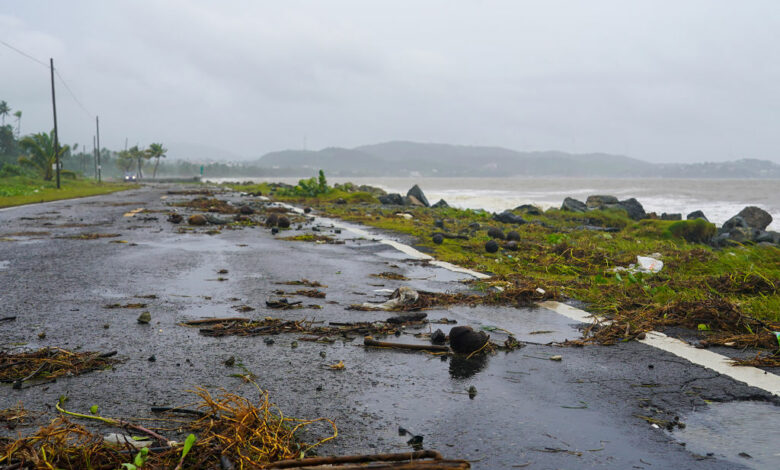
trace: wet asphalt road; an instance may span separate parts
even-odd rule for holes
[[[399,436],[399,426],[424,436],[424,448],[440,450],[446,457],[471,459],[473,468],[573,469],[578,468],[698,469],[777,468],[771,462],[778,449],[748,449],[704,439],[688,445],[677,440],[681,432],[654,428],[638,415],[686,421],[707,412],[712,403],[750,400],[756,416],[780,417],[776,398],[679,358],[634,342],[612,347],[563,348],[544,344],[578,336],[576,325],[549,310],[457,306],[428,312],[430,319],[448,318],[477,327],[494,326],[514,332],[519,340],[534,342],[519,350],[479,359],[442,358],[420,353],[364,349],[360,340],[323,344],[298,341],[298,348],[290,347],[297,335],[279,335],[269,347],[261,337],[208,337],[176,324],[184,320],[215,316],[275,317],[332,321],[383,320],[386,313],[344,310],[350,304],[383,300],[386,294],[375,291],[404,285],[432,291],[462,291],[464,276],[416,262],[390,247],[343,233],[344,246],[276,240],[267,228],[224,230],[219,234],[177,233],[178,227],[166,221],[167,203],[193,197],[165,194],[176,186],[156,186],[115,194],[0,211],[0,317],[16,315],[17,321],[0,323],[0,348],[8,350],[53,346],[91,351],[118,351],[122,362],[112,371],[95,372],[23,390],[0,386],[0,410],[23,402],[26,408],[44,413],[37,422],[47,422],[59,395],[68,395],[70,409],[84,411],[96,403],[105,415],[119,417],[148,417],[150,405],[178,406],[195,401],[188,390],[199,387],[256,396],[255,387],[229,375],[242,371],[224,366],[223,361],[234,355],[287,414],[303,418],[328,417],[338,423],[339,437],[320,448],[321,455],[407,451],[409,436]],[[326,284],[327,299],[296,298],[323,308],[280,311],[264,307],[273,290],[296,290],[276,283],[304,278]],[[136,323],[139,310],[102,308],[105,304],[144,302],[152,316],[151,326]],[[114,233],[122,236],[89,240],[57,238],[84,233]],[[369,276],[386,270],[403,274],[412,281],[390,281]],[[780,419],[771,418],[757,432],[780,436]],[[125,217],[126,212],[141,207],[154,212]],[[326,367],[343,359],[346,369],[337,372]],[[327,435],[327,427],[312,428],[310,436]],[[236,305],[249,305],[257,310],[238,314]],[[421,341],[409,334],[387,340]],[[474,385],[478,394],[471,400],[465,390]],[[217,197],[247,200],[233,193]],[[739,427],[720,431],[745,434]],[[561,362],[548,360],[551,355],[563,355]],[[158,297],[149,301],[139,297],[153,294]],[[0,428],[3,436],[18,432]]]

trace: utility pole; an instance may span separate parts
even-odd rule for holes
[[[58,135],[56,105],[55,93],[54,76],[54,71],[53,58],[50,58],[50,64],[51,86],[52,98],[53,114],[54,128],[53,132],[54,136],[55,163],[56,167],[56,180],[57,188],[60,189],[60,165]]]
[[[96,142],[96,138],[93,134],[93,151],[94,171],[94,176],[96,180],[98,179],[98,175],[97,160],[98,159],[97,152]]]
[[[99,139],[99,118],[100,117],[96,116],[96,134],[97,156],[97,174],[98,182],[102,182],[102,174],[100,142]]]

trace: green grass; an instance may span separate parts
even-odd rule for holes
[[[591,311],[612,315],[634,308],[661,308],[673,302],[692,302],[714,298],[723,299],[736,305],[744,315],[771,322],[780,322],[780,248],[767,246],[747,245],[716,250],[705,244],[689,242],[685,238],[697,239],[702,233],[711,233],[710,225],[656,220],[632,221],[621,211],[594,211],[583,215],[551,209],[539,216],[523,216],[528,220],[536,223],[514,226],[493,221],[490,214],[480,211],[453,209],[403,208],[414,216],[411,220],[395,215],[396,211],[376,204],[335,204],[330,196],[318,199],[300,199],[295,201],[316,207],[329,215],[361,224],[414,236],[418,245],[439,259],[503,278],[518,276],[532,279],[544,288],[556,289],[565,297],[587,302]],[[503,249],[493,255],[485,252],[484,245],[490,238],[486,234],[487,227],[499,227],[505,232],[516,230],[520,236],[517,252]],[[658,253],[665,265],[661,273],[654,275],[616,275],[613,268],[637,263],[636,256],[646,256]],[[438,230],[432,223],[438,218],[444,221],[447,233],[468,235],[469,240],[447,239],[440,245],[433,243],[431,235]],[[596,225],[622,228],[619,232],[609,233],[576,229],[583,225]],[[475,231],[467,227],[472,222],[480,223],[481,229]]]
[[[140,186],[121,183],[99,183],[92,181],[77,179],[61,179],[61,189],[56,189],[56,181],[45,181],[24,176],[14,176],[10,177],[0,178],[0,208],[65,199],[76,198],[111,193],[124,190],[137,188]]]

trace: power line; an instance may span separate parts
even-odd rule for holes
[[[1,44],[16,52],[29,59],[49,69],[49,65],[42,61],[34,57],[15,47],[9,44],[4,41],[0,40],[0,44]]]
[[[56,67],[54,70],[56,75],[64,86],[65,88],[76,103],[87,116],[91,119],[95,115],[88,111],[85,107],[78,99],[75,95],[62,77],[59,73]]]
[[[88,111],[68,85],[64,79],[55,67],[54,72],[57,77],[71,97],[83,112],[90,118],[94,115]],[[29,59],[49,69],[50,65],[15,47],[0,39],[0,44],[1,44]]]

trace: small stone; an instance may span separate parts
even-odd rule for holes
[[[472,230],[478,230],[481,228],[480,224],[476,222],[473,222],[468,225],[468,227]]]
[[[104,330],[105,329],[109,329],[110,327],[110,325],[106,323],[106,324],[103,325]]]
[[[267,337],[265,338],[264,339],[264,343],[269,346],[274,344],[275,342],[275,340],[273,338]]]
[[[506,239],[512,241],[520,241],[520,237],[519,233],[513,230],[514,231],[509,231],[506,235]]]
[[[518,245],[516,241],[510,241],[506,243],[505,248],[511,251],[517,251],[518,249]]]
[[[272,213],[266,218],[265,225],[268,227],[273,227],[277,225],[279,218],[278,214],[274,213]]]
[[[280,216],[278,219],[277,223],[278,227],[283,228],[289,228],[290,226],[290,220],[285,216]]]
[[[275,235],[279,233],[279,228],[277,227],[272,227],[271,232],[274,236]]]
[[[235,364],[236,360],[234,356],[230,356],[227,360],[224,361],[224,364],[228,367],[233,367]]]
[[[303,210],[305,214],[309,214],[312,210],[311,207],[307,207],[309,206],[305,207],[304,206]]]
[[[291,348],[294,349],[298,347],[298,343],[297,341],[293,341],[291,344]]]
[[[151,356],[147,359],[149,362],[156,362],[156,360],[157,360],[155,355],[153,355]]]
[[[342,198],[338,198],[335,202],[337,204],[342,205],[347,204],[347,202],[346,200]]]
[[[146,324],[150,323],[151,319],[151,315],[150,312],[146,311],[142,313],[141,313],[137,319],[138,324]]]
[[[468,388],[468,395],[470,399],[474,399],[475,398],[477,394],[477,390],[475,386],[474,387],[473,385]]]
[[[183,218],[180,214],[176,213],[170,213],[167,219],[167,221],[172,222],[170,223],[178,224],[182,222]]]
[[[320,391],[324,390],[323,389],[322,385],[318,385],[316,388],[316,391],[320,392]]]
[[[553,361],[562,361],[562,356],[560,355],[553,355],[552,357],[551,355],[549,359]]]
[[[485,245],[485,250],[489,253],[496,253],[498,250],[498,245],[496,241],[494,240],[489,240]]]
[[[468,354],[481,349],[489,339],[489,336],[483,331],[476,332],[470,326],[458,326],[450,329],[450,346],[455,353]]]
[[[254,214],[255,211],[250,207],[246,205],[244,205],[239,208],[239,213],[245,215],[250,215]]]
[[[438,329],[432,333],[430,339],[433,345],[434,344],[444,344],[446,341],[446,336],[441,329]]]
[[[444,239],[443,235],[439,233],[437,233],[433,235],[432,240],[435,244],[442,244]]]
[[[188,224],[195,226],[202,226],[207,224],[207,220],[204,215],[199,214],[195,214],[191,216],[190,216],[188,220]]]
[[[495,227],[490,227],[487,232],[487,235],[491,237],[491,238],[504,240],[506,237],[504,233],[499,229]]]
[[[41,332],[37,335],[39,339],[44,339],[46,338],[46,334],[45,332]]]
[[[444,229],[444,224],[443,220],[439,219],[438,219],[434,221],[434,225],[435,227]]]
[[[319,354],[321,358],[325,358],[326,356],[326,352],[321,350]]]

